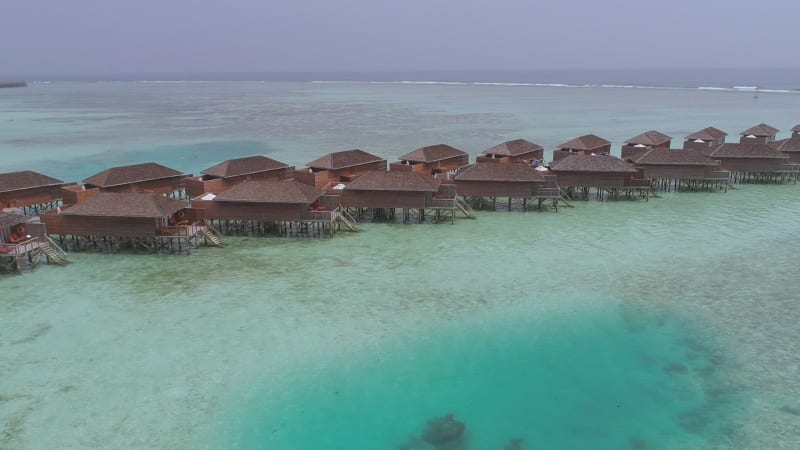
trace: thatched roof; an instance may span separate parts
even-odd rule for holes
[[[17,214],[0,212],[0,228],[5,228],[13,226],[21,223],[25,223],[32,218],[31,217]]]
[[[610,145],[611,142],[593,134],[589,134],[571,140],[558,145],[559,149],[581,150],[586,151],[590,151],[598,149],[602,147]]]
[[[331,153],[326,155],[318,159],[307,164],[307,167],[316,169],[335,170],[381,161],[385,161],[384,159],[359,149],[355,149]]]
[[[428,176],[413,172],[405,172],[369,171],[362,175],[354,181],[346,185],[344,189],[349,190],[386,191],[436,192],[441,182]]]
[[[705,151],[706,155],[715,158],[767,158],[784,159],[789,157],[765,143],[726,143]]]
[[[637,171],[631,164],[611,155],[589,155],[575,154],[563,158],[553,162],[551,165],[551,170],[556,172],[561,171],[584,172],[606,172],[629,173],[636,173]]]
[[[769,144],[772,148],[782,152],[800,152],[800,136],[796,135],[789,138],[785,139]]]
[[[228,178],[257,173],[287,168],[291,166],[286,164],[261,155],[227,160],[200,172],[204,174],[221,178]]]
[[[519,182],[539,182],[544,181],[543,175],[538,171],[526,164],[502,164],[495,162],[483,162],[473,164],[462,169],[458,173],[454,178],[457,181],[496,181]]]
[[[693,141],[697,140],[706,141],[715,141],[723,138],[729,134],[717,128],[712,127],[708,127],[701,130],[691,134],[685,137],[684,139]]]
[[[672,138],[667,135],[655,130],[651,130],[633,137],[624,142],[625,144],[632,145],[657,146],[671,142]]]
[[[185,202],[152,193],[106,193],[102,192],[90,198],[62,210],[62,215],[87,216],[103,216],[149,218],[159,218],[168,216],[188,206]]]
[[[465,152],[445,144],[435,144],[437,145],[428,146],[417,149],[400,157],[398,160],[425,163],[430,163],[462,156],[469,155]]]
[[[507,156],[515,156],[532,152],[543,150],[543,147],[539,145],[523,139],[516,139],[502,143],[481,152],[486,155]]]
[[[216,196],[213,201],[232,202],[275,203],[308,204],[312,203],[323,195],[324,191],[319,188],[304,184],[293,180],[283,181],[252,180],[243,182]]]
[[[32,171],[20,171],[0,174],[0,192],[8,192],[34,188],[47,186],[51,186],[65,184],[62,180],[57,179]]]
[[[173,177],[183,175],[178,171],[153,162],[110,168],[91,177],[83,180],[84,183],[103,188]]]
[[[747,129],[741,132],[740,135],[745,136],[750,135],[760,137],[766,137],[775,136],[779,131],[778,129],[766,124],[763,123]]]
[[[705,155],[702,151],[693,149],[675,150],[660,148],[647,150],[643,154],[630,158],[634,164],[649,165],[692,165],[715,166],[719,163]]]

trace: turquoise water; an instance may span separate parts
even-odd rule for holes
[[[512,438],[524,437],[527,448],[681,448],[794,449],[800,447],[800,350],[797,260],[800,186],[742,186],[730,192],[667,194],[649,201],[576,202],[576,207],[538,213],[478,213],[478,219],[438,225],[364,224],[360,233],[343,232],[329,240],[227,238],[225,249],[203,248],[190,256],[72,253],[69,267],[41,267],[22,276],[0,276],[0,448],[268,448],[273,449],[396,448],[421,431],[428,419],[450,413],[467,423],[472,448],[501,449]],[[221,160],[260,152],[298,166],[328,151],[359,147],[390,158],[440,140],[463,148],[473,154],[502,140],[525,136],[549,148],[579,134],[594,132],[620,142],[653,127],[678,137],[711,124],[733,134],[762,120],[785,130],[796,124],[800,95],[721,92],[471,86],[322,85],[305,83],[56,83],[0,92],[0,169],[32,168],[75,181],[113,164],[153,160],[195,173]]]
[[[241,435],[214,443],[213,448],[284,449],[394,449],[420,435],[427,420],[451,413],[467,424],[469,448],[502,449],[510,440],[522,438],[529,448],[586,448],[601,449],[702,447],[722,441],[735,407],[742,407],[734,393],[714,391],[718,376],[714,350],[690,346],[692,333],[678,320],[669,317],[649,318],[635,312],[589,308],[539,318],[520,311],[520,316],[465,321],[341,363],[326,371],[297,378],[290,386],[272,386],[242,417]]]

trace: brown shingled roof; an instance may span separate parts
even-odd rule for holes
[[[318,169],[334,170],[381,161],[385,161],[384,159],[359,149],[349,150],[331,153],[307,164],[307,167]]]
[[[635,164],[650,165],[701,165],[716,166],[718,163],[704,154],[699,150],[690,149],[680,150],[673,150],[661,148],[657,148],[648,150],[632,159]]]
[[[188,206],[185,202],[152,193],[106,193],[102,192],[90,198],[62,210],[61,215],[90,216],[107,216],[122,217],[155,218],[166,217]]]
[[[633,137],[624,142],[625,144],[632,145],[659,146],[669,142],[671,142],[672,137],[655,130],[651,130]]]
[[[223,178],[227,178],[268,171],[286,168],[291,166],[264,156],[258,156],[253,156],[228,160],[211,167],[201,172],[207,175]]]
[[[575,154],[563,158],[553,162],[550,169],[555,172],[562,171],[587,172],[625,172],[636,173],[637,171],[632,165],[614,156],[608,155],[589,155]]]
[[[558,148],[563,149],[581,150],[588,151],[594,150],[610,144],[610,141],[593,134],[588,134],[571,140],[558,145]]]
[[[214,201],[231,202],[276,203],[308,204],[312,203],[323,195],[324,190],[292,180],[286,181],[275,181],[253,180],[243,182],[220,194],[215,197]]]
[[[509,156],[514,156],[536,151],[543,150],[543,147],[539,145],[523,139],[516,139],[502,143],[481,152],[486,155]]]
[[[0,174],[0,192],[8,192],[34,188],[47,186],[51,186],[65,184],[62,180],[57,179],[32,171],[20,171]]]
[[[498,181],[521,182],[539,182],[544,181],[543,175],[538,171],[526,164],[502,164],[494,162],[483,162],[473,164],[464,168],[453,178],[458,181]]]
[[[777,141],[769,145],[773,148],[782,152],[800,152],[800,136],[796,136],[778,141]]]
[[[713,148],[705,153],[712,158],[724,157],[731,158],[769,158],[784,159],[789,157],[765,143],[750,143],[746,144],[738,143],[727,143]]]
[[[87,179],[83,180],[84,183],[103,188],[135,183],[140,182],[175,177],[183,174],[178,171],[153,162],[111,168],[101,172]]]
[[[715,141],[718,139],[722,139],[729,134],[717,128],[712,127],[708,127],[701,130],[686,136],[685,140],[686,139],[706,141]]]
[[[795,126],[789,131],[794,132],[800,132],[800,124],[799,124]]]
[[[399,157],[399,160],[404,161],[427,163],[434,162],[466,155],[466,152],[445,144],[438,144],[419,148],[411,152]]]
[[[763,123],[747,129],[741,132],[740,135],[744,136],[751,135],[759,137],[775,136],[779,131],[778,129],[766,124]]]
[[[441,182],[430,177],[412,172],[403,172],[369,171],[364,174],[354,181],[346,185],[344,189],[349,190],[391,191],[432,192],[436,192]]]

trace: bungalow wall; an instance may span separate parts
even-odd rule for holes
[[[715,156],[714,158],[720,160],[721,167],[732,172],[771,172],[781,170],[780,166],[786,162],[786,159],[770,158],[728,158]]]
[[[41,221],[46,225],[48,233],[53,235],[102,236],[129,237],[151,237],[156,236],[158,228],[163,225],[164,219],[121,217],[104,217],[60,215],[54,211],[41,215]]]
[[[303,212],[308,210],[308,205],[277,203],[228,202],[210,200],[206,201],[198,200],[193,200],[192,204],[193,208],[202,209],[206,219],[225,220],[249,220],[265,222],[302,220],[303,216]]]
[[[774,136],[755,136],[753,137],[741,136],[739,142],[743,144],[762,143],[770,143],[774,141]]]
[[[626,180],[634,177],[629,173],[601,172],[585,172],[557,171],[553,171],[557,176],[559,186],[564,187],[589,187],[612,188],[623,188]]]
[[[445,172],[451,170],[457,169],[468,164],[469,164],[469,155],[461,155],[439,161],[427,163],[422,163],[414,165],[411,167],[422,166],[419,170],[423,173],[428,173]]]
[[[718,146],[724,143],[724,139],[718,141],[698,142],[694,142],[694,140],[684,140],[683,149],[707,150],[706,149]]]
[[[693,180],[700,180],[708,177],[710,171],[716,169],[716,166],[698,165],[641,165],[637,164],[636,167],[643,170],[645,178],[656,179],[670,179]]]
[[[352,190],[343,189],[340,198],[341,205],[347,207],[382,208],[401,208],[420,209],[425,208],[427,201],[433,197],[430,193],[420,192],[394,191],[374,191]]]
[[[65,205],[75,204],[93,197],[100,192],[99,188],[91,188],[87,189],[81,185],[62,186],[59,192]]]
[[[502,197],[525,198],[530,198],[535,189],[534,182],[496,181],[462,181],[456,180],[456,186],[458,194],[463,196],[478,197]]]
[[[61,199],[60,186],[47,186],[8,192],[0,193],[0,208],[22,207],[35,205],[52,202]]]
[[[794,164],[800,164],[800,152],[782,152],[786,155],[790,158],[785,162],[789,163]]]
[[[134,183],[104,188],[99,188],[101,192],[126,193],[152,192],[162,195],[171,193],[180,190],[184,188],[184,176],[177,176],[175,177]]]

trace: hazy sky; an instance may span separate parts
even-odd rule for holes
[[[293,0],[11,0],[0,6],[0,73],[67,74],[73,73],[240,72],[326,70],[413,70],[708,67],[798,67],[800,1],[622,0],[394,0]]]

